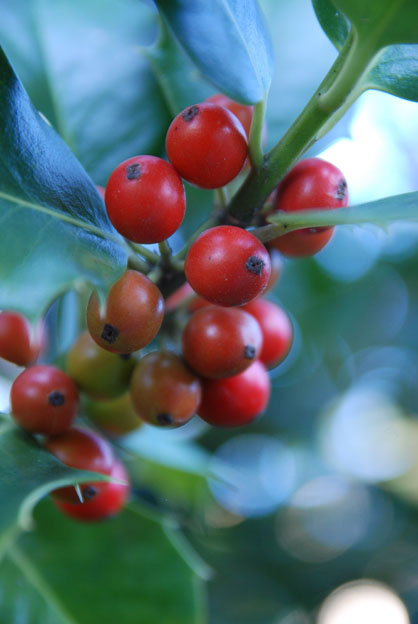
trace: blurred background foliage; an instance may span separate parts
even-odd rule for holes
[[[294,322],[295,342],[287,359],[271,373],[273,391],[268,410],[260,420],[240,431],[212,429],[195,420],[179,431],[163,432],[146,427],[119,442],[135,480],[134,500],[149,512],[180,526],[190,545],[177,545],[184,558],[194,557],[194,571],[206,580],[208,621],[213,624],[339,624],[344,622],[392,624],[418,623],[418,271],[418,226],[410,223],[392,225],[385,230],[372,226],[338,228],[330,244],[314,258],[285,261],[283,275],[270,298],[284,306]],[[154,44],[159,29],[153,3],[134,0],[47,1],[6,0],[0,9],[0,41],[35,104],[68,143],[96,183],[104,185],[111,170],[122,160],[138,153],[163,154],[164,135],[174,113],[214,92],[167,32]],[[310,153],[322,156],[340,167],[347,176],[352,204],[418,189],[418,106],[381,93],[369,92]],[[275,71],[267,109],[267,147],[274,145],[305,104],[337,54],[320,28],[308,0],[261,0],[275,49]],[[49,313],[51,331],[50,358],[58,357],[78,332],[77,303],[70,293]],[[188,188],[188,213],[183,230],[172,238],[175,249],[206,218],[213,199],[211,192]],[[369,578],[379,584],[362,582],[336,594],[347,614],[364,589],[371,589],[361,611],[345,620],[328,606],[319,609],[324,600],[343,584]],[[42,550],[30,534],[24,538],[39,557],[48,557],[48,539],[42,534]],[[3,367],[1,408],[7,409],[7,387],[15,369]],[[40,518],[51,513],[47,503],[40,503]],[[51,538],[55,548],[61,529],[56,528]],[[0,622],[11,622],[4,607]],[[23,624],[39,621],[29,615]],[[9,569],[9,583],[16,571]]]

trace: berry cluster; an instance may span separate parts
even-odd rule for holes
[[[52,365],[30,365],[15,379],[10,393],[13,419],[29,433],[44,436],[44,446],[66,465],[107,475],[112,480],[61,488],[52,493],[53,502],[68,515],[83,520],[100,519],[119,511],[129,493],[129,477],[108,441],[96,432],[73,425],[78,412],[81,392],[82,413],[110,436],[126,434],[145,422],[158,427],[180,427],[196,414],[211,425],[228,427],[244,425],[254,420],[266,407],[271,389],[267,369],[279,364],[289,352],[294,332],[286,311],[262,296],[277,282],[282,266],[281,253],[292,257],[315,254],[332,236],[332,227],[310,228],[292,232],[268,242],[268,250],[251,231],[224,223],[220,214],[217,224],[201,233],[189,246],[183,267],[187,283],[165,299],[155,282],[139,270],[128,269],[111,287],[104,306],[93,292],[87,304],[86,326],[67,354],[66,373]],[[248,164],[248,139],[253,110],[218,94],[205,102],[188,107],[173,120],[167,132],[166,149],[169,161],[143,154],[122,162],[110,175],[104,194],[106,209],[113,226],[128,240],[137,244],[162,243],[178,229],[184,217],[186,205],[182,179],[205,189],[216,189],[232,181]],[[348,200],[346,180],[336,167],[315,157],[299,162],[277,186],[270,212],[345,206]],[[27,321],[15,312],[0,313],[0,356],[24,366],[32,364],[42,348],[42,330],[32,332]],[[166,348],[164,312],[176,329],[178,350]],[[151,346],[158,333],[162,348]]]

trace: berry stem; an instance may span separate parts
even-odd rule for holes
[[[172,258],[172,251],[170,246],[168,242],[166,240],[159,243],[158,244],[159,249],[161,257],[164,261],[170,263]]]
[[[183,261],[191,245],[202,232],[218,224],[217,218],[211,217],[201,224],[201,225],[186,242],[184,246],[180,251],[173,255],[172,260],[176,263],[179,261]],[[219,191],[220,189],[216,189]]]
[[[215,197],[219,202],[219,204],[222,209],[226,209],[227,206],[229,201],[228,192],[226,187],[221,187],[217,189],[215,189]]]
[[[129,246],[136,252],[138,253],[144,258],[150,262],[156,265],[159,261],[159,257],[156,253],[152,251],[140,244],[128,241]]]
[[[146,274],[149,272],[149,268],[148,264],[137,256],[133,254],[131,254],[128,258],[128,268],[131,268],[136,270],[142,273]]]
[[[262,138],[267,96],[262,100],[254,105],[254,109],[250,131],[249,142],[249,153],[252,166],[257,169],[261,167],[263,163],[263,155]]]
[[[228,212],[231,218],[243,224],[248,224],[254,215],[260,211],[265,200],[281,179],[308,148],[333,127],[366,87],[360,81],[374,53],[372,46],[359,46],[353,31],[348,37],[338,57],[307,105],[278,143],[264,156],[260,164],[253,167],[247,179],[233,198],[229,205]]]

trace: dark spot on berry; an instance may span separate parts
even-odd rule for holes
[[[251,272],[258,276],[260,276],[262,271],[263,270],[265,265],[264,261],[256,256],[250,256],[245,265],[246,269]]]
[[[58,406],[56,407],[62,406],[65,402],[65,398],[64,394],[58,391],[52,391],[48,396],[48,403],[53,406]]]
[[[198,106],[194,105],[185,110],[181,115],[183,119],[187,122],[190,122],[199,112],[199,110]]]
[[[92,485],[87,485],[82,489],[82,493],[84,501],[88,501],[92,499],[97,495],[98,491],[98,489]]]
[[[126,167],[126,177],[128,180],[132,180],[137,179],[140,177],[141,173],[141,164],[139,163],[134,163]]]
[[[105,324],[103,330],[101,334],[102,339],[110,344],[113,344],[116,340],[120,333],[118,329],[112,325],[110,324]]]
[[[156,417],[156,419],[160,425],[167,426],[173,424],[174,421],[172,415],[168,413],[159,413]]]
[[[131,353],[127,353],[123,354],[119,354],[119,357],[123,360],[125,361],[130,359],[131,357]]]
[[[341,201],[345,199],[347,192],[347,184],[346,179],[342,178],[339,183],[337,189],[335,197],[339,200]]]
[[[254,358],[256,354],[256,350],[254,346],[249,345],[245,345],[244,350],[244,358],[247,359],[254,359]]]

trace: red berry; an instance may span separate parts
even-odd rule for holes
[[[244,129],[248,139],[252,122],[253,110],[253,106],[248,106],[235,101],[223,94],[215,94],[206,99],[206,101],[226,108],[238,118]]]
[[[65,432],[70,428],[75,417],[78,407],[78,393],[76,385],[66,373],[52,366],[44,365],[39,365],[25,369],[15,380],[11,389],[10,399],[13,418],[25,430],[34,433],[40,433],[53,435]]]
[[[63,501],[53,498],[54,504],[65,514],[75,519],[83,521],[97,521],[114,515],[120,511],[126,502],[130,490],[129,477],[121,461],[115,460],[109,476],[123,483],[109,482],[105,482],[99,491],[92,498],[81,503],[80,501],[74,503]],[[89,487],[93,490],[93,485]]]
[[[277,365],[285,358],[289,351],[293,340],[293,330],[291,322],[285,311],[273,302],[261,298],[253,301],[246,305],[243,309],[255,318],[259,323],[263,336],[263,344],[259,359],[269,368]]]
[[[43,324],[39,323],[33,330],[27,319],[19,313],[11,311],[2,311],[0,314],[0,357],[20,366],[26,366],[36,360],[45,343],[45,336]]]
[[[247,424],[255,419],[267,406],[270,392],[270,379],[264,366],[258,359],[249,368],[237,375],[222,379],[203,379],[203,391],[201,404],[198,410],[198,415],[209,424],[222,427],[233,427]]]
[[[150,424],[162,427],[177,427],[186,423],[196,413],[201,397],[201,385],[197,376],[185,366],[180,358],[172,352],[164,351],[156,351],[148,354],[140,360],[133,374],[131,381],[131,394],[134,407],[139,417]]]
[[[263,292],[266,287],[270,277],[271,267],[269,255],[263,244],[250,232],[234,226],[217,226],[202,233],[192,245],[187,255],[185,263],[185,272],[187,280],[195,291],[205,299],[212,303],[223,306],[237,306],[245,304]]]
[[[167,239],[178,229],[184,217],[185,211],[185,193],[181,179],[173,167],[167,162],[160,158],[153,156],[144,155],[131,158],[118,165],[111,174],[106,186],[105,203],[109,218],[116,230],[129,240],[139,243],[156,243]]]
[[[88,303],[86,319],[88,329],[92,337],[100,347],[118,354],[125,354],[138,350],[151,342],[157,333],[162,323],[164,305],[162,296],[157,286],[143,274],[133,270],[127,270],[121,278],[111,287],[107,299],[105,309],[101,311],[98,297],[93,292]]]
[[[317,209],[327,209],[343,207],[348,204],[348,196],[346,180],[340,170],[332,164],[318,158],[308,158],[297,163],[281,182],[277,189],[275,204],[273,212],[281,211],[290,212],[301,210]],[[322,248],[332,236],[333,227],[313,227],[295,231],[280,237],[269,242],[269,246],[277,249],[286,255],[297,257],[312,255]]]
[[[200,375],[211,378],[220,378],[235,375],[249,367],[259,355],[262,344],[262,333],[257,321],[249,314],[238,308],[226,308],[211,306],[197,311],[190,319],[184,330],[182,340],[184,357],[189,366]]]
[[[93,431],[83,428],[75,427],[64,433],[48,438],[45,442],[46,448],[65,465],[83,470],[110,475],[115,461],[111,445],[102,437]],[[79,498],[73,485],[56,489],[51,493],[54,498],[68,502],[79,503]],[[80,488],[85,500],[91,499],[106,486],[107,481],[99,481],[94,483],[81,484]]]
[[[268,243],[270,246],[274,245],[276,249],[280,249],[281,253],[289,257],[305,257],[314,255],[318,252],[328,243],[332,236],[334,231],[333,227],[317,227],[313,228],[306,228],[294,231],[279,237]]]
[[[222,187],[236,177],[241,170],[246,160],[248,153],[248,144],[244,128],[236,116],[222,106],[206,102],[188,107],[175,117],[168,130],[166,138],[166,149],[168,157],[173,166],[180,175],[189,182],[199,187],[209,189]]]
[[[84,331],[67,352],[66,369],[68,373],[82,391],[97,399],[114,399],[128,390],[131,373],[135,365],[135,360],[128,355],[118,355],[103,349],[93,340],[88,331]]]

